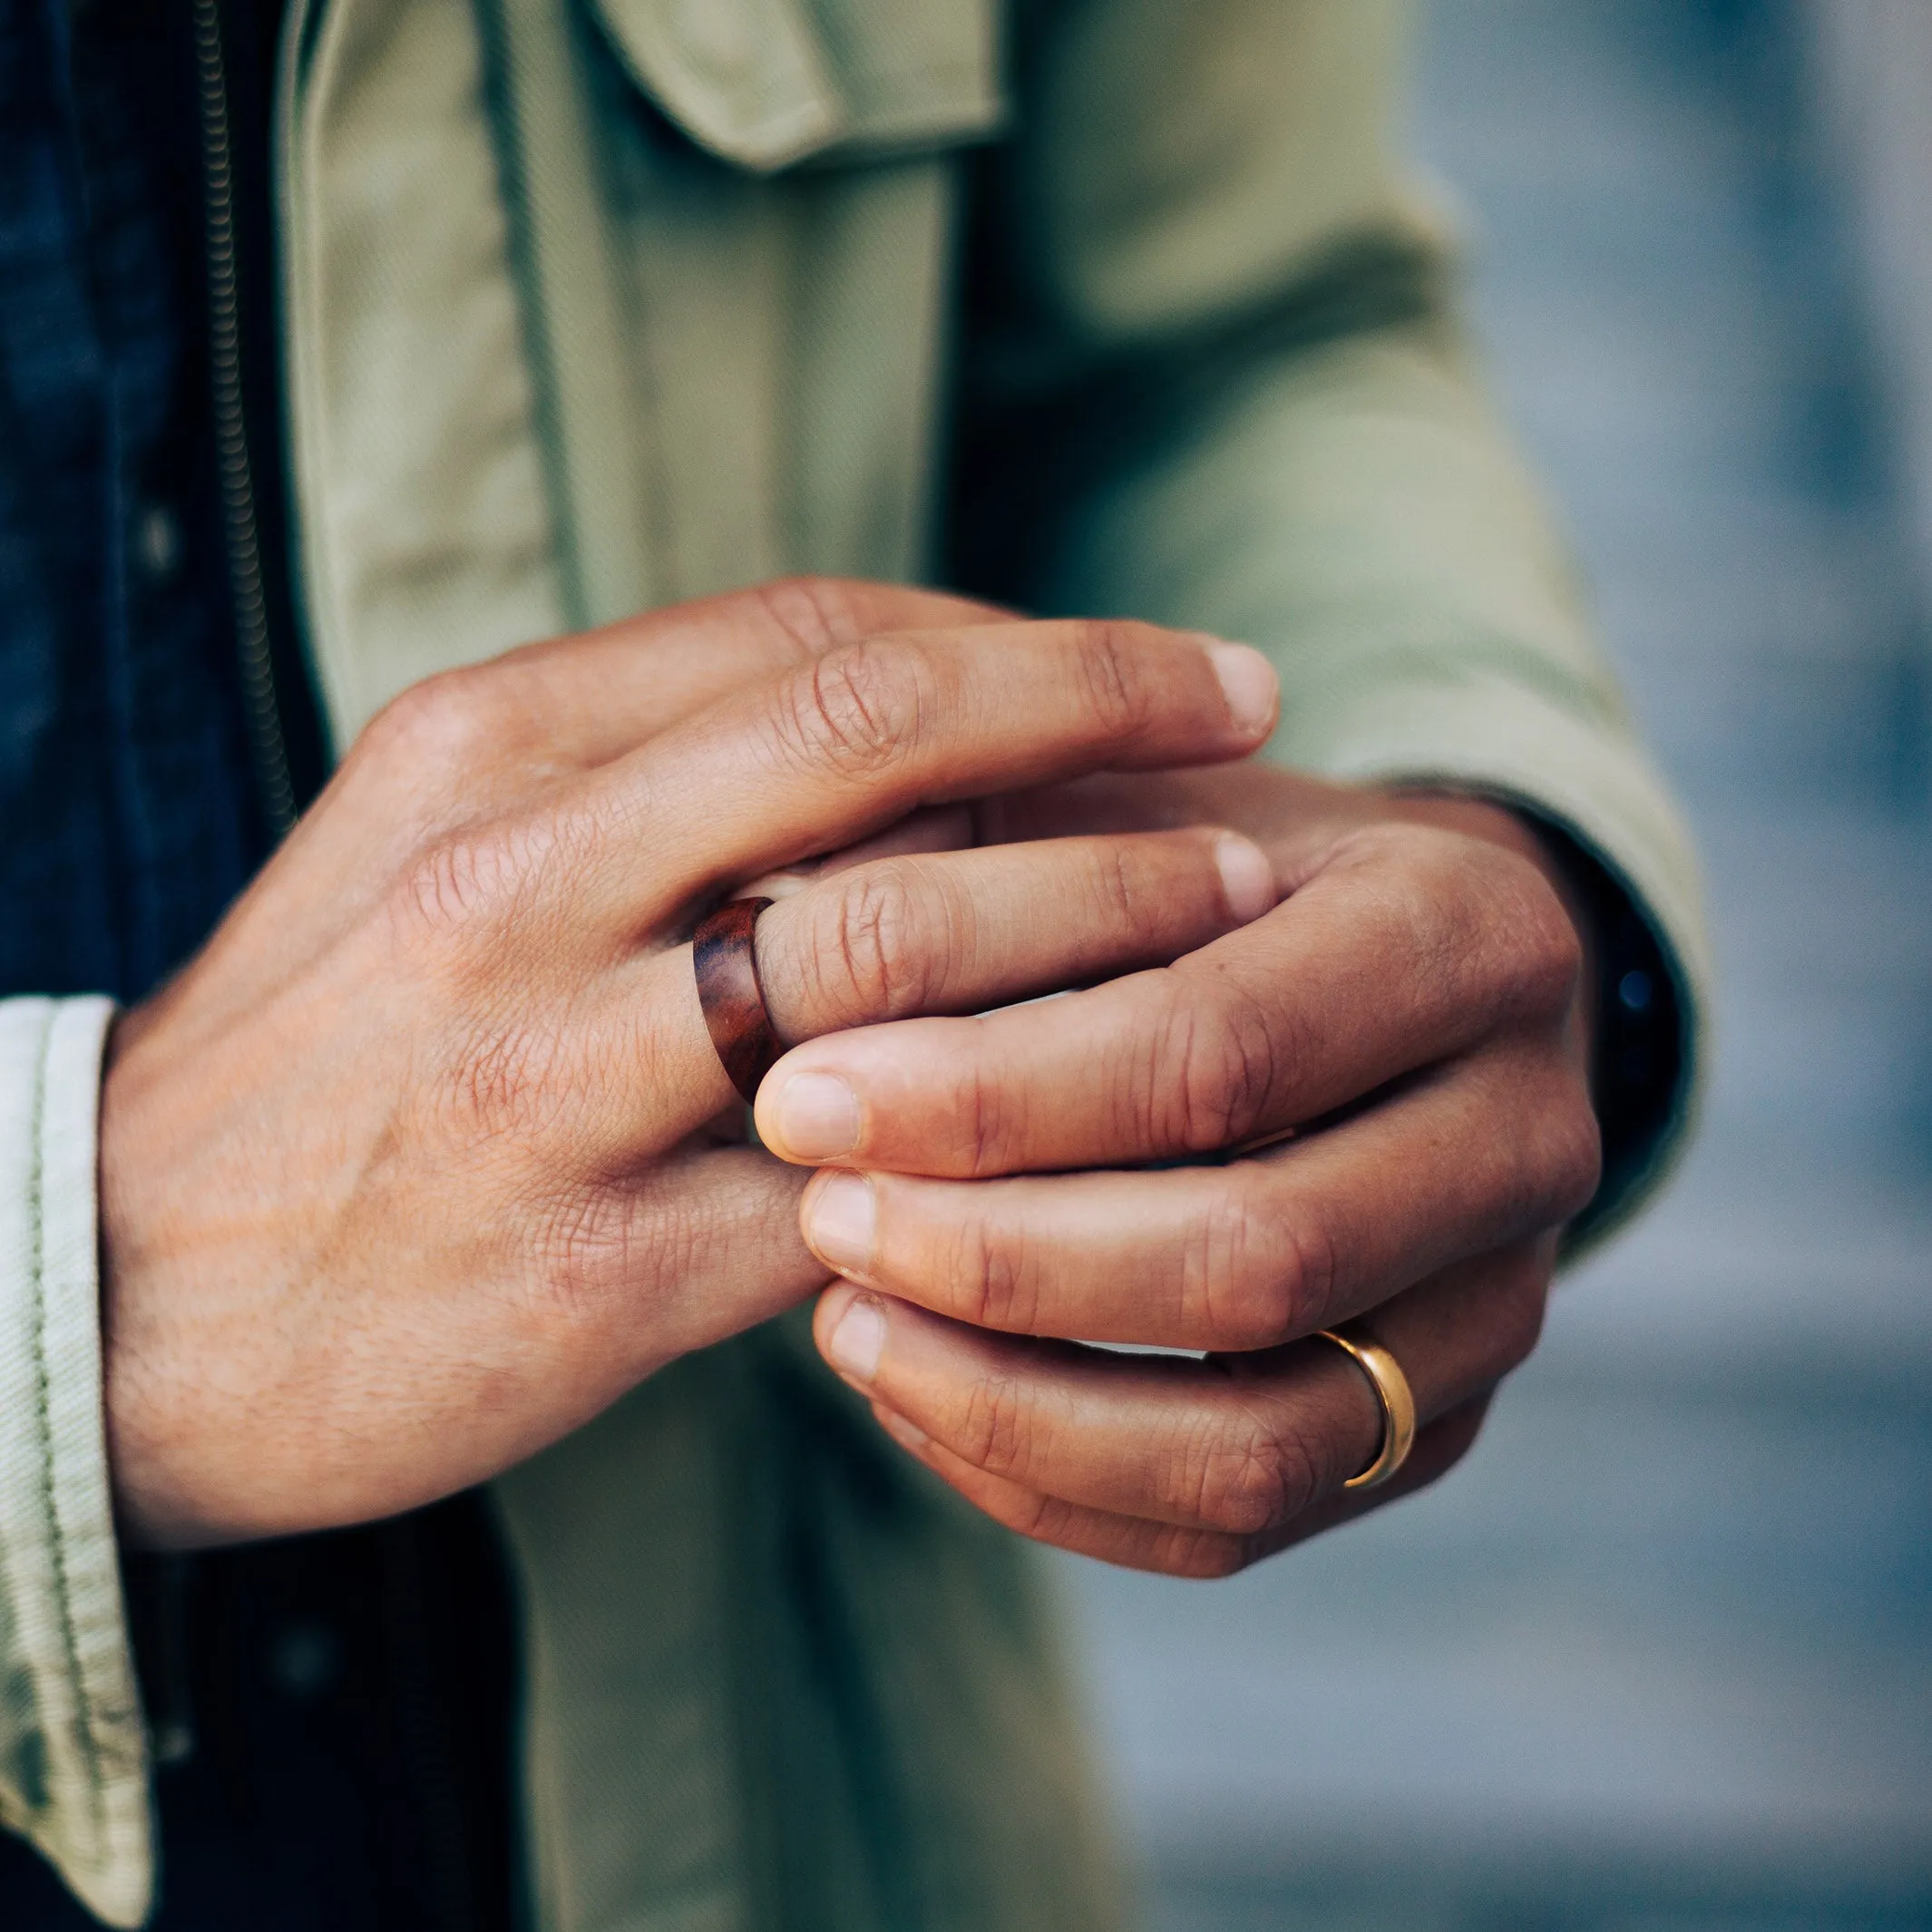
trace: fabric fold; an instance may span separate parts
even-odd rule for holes
[[[989,0],[588,0],[634,82],[694,142],[719,158],[756,173],[771,173],[834,149],[907,151],[987,135],[1003,118],[999,79],[999,9]]]
[[[93,997],[58,1000],[29,997],[0,1002],[0,1654],[7,1671],[0,1693],[0,1820],[34,1843],[95,1916],[118,1928],[140,1926],[149,1912],[153,1878],[147,1752],[124,1611],[106,1457],[100,1344],[96,1166],[101,1060],[112,1002]]]

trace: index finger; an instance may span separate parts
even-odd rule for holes
[[[590,766],[618,756],[733,692],[762,683],[816,657],[873,635],[1010,621],[1010,614],[958,595],[904,585],[830,578],[797,577],[651,610],[589,631],[526,644],[473,669],[499,687],[504,720],[556,755]]]
[[[725,883],[858,840],[922,805],[962,800],[1078,772],[1237,758],[1255,749],[1273,725],[1279,689],[1268,661],[1251,648],[1127,620],[997,623],[873,638],[827,654],[755,689],[734,694],[600,772],[546,831],[547,850],[564,844],[585,859],[549,888],[569,893],[573,918],[636,932]]]

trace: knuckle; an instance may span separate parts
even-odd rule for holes
[[[1585,967],[1583,943],[1575,922],[1550,882],[1527,859],[1497,847],[1487,847],[1483,856],[1491,872],[1488,890],[1473,909],[1490,942],[1487,952],[1498,961],[1505,1012],[1528,1021],[1544,1021],[1568,1011]]]
[[[792,574],[757,586],[749,593],[785,640],[800,656],[815,656],[858,639],[864,630],[852,587],[846,581],[814,574]]]
[[[668,1192],[584,1186],[560,1193],[534,1220],[526,1313],[542,1335],[551,1336],[559,1326],[602,1326],[614,1314],[621,1321],[627,1299],[641,1281],[678,1281],[702,1266],[716,1226],[688,1200]]]
[[[1603,1148],[1601,1125],[1582,1079],[1566,1068],[1563,1097],[1555,1109],[1553,1123],[1545,1136],[1546,1192],[1555,1220],[1566,1221],[1581,1212],[1595,1197],[1603,1175]]]
[[[1526,999],[1532,1010],[1553,1015],[1567,1010],[1582,976],[1585,961],[1583,942],[1572,918],[1548,883],[1532,872],[1524,896],[1527,903],[1519,926],[1520,977]]]
[[[1025,1243],[994,1230],[982,1216],[972,1215],[958,1229],[945,1271],[960,1316],[982,1328],[1022,1333],[1032,1330],[1039,1315],[1040,1273],[1031,1262]]]
[[[1342,1272],[1341,1247],[1332,1226],[1325,1217],[1312,1211],[1283,1216],[1275,1232],[1281,1246],[1276,1293],[1282,1315],[1281,1340],[1304,1333],[1327,1318],[1335,1300]]]
[[[1547,1308],[1550,1275],[1538,1247],[1525,1244],[1503,1258],[1485,1283],[1482,1334],[1482,1364],[1459,1392],[1463,1401],[1482,1394],[1530,1357],[1541,1339]]]
[[[1275,1346],[1294,1333],[1300,1312],[1326,1294],[1327,1266],[1320,1246],[1305,1251],[1293,1225],[1279,1214],[1264,1214],[1237,1177],[1221,1186],[1186,1228],[1178,1271],[1184,1321],[1213,1348],[1244,1351]]]
[[[532,1034],[521,1029],[500,1029],[493,1032],[479,1032],[461,1058],[453,1087],[454,1105],[473,1131],[492,1138],[516,1131],[529,1095],[542,1089],[542,1071],[548,1058]]]
[[[1192,1510],[1200,1524],[1237,1536],[1254,1536],[1280,1525],[1305,1507],[1314,1493],[1315,1471],[1307,1447],[1292,1429],[1249,1416],[1233,1441],[1218,1438],[1207,1443],[1196,1459],[1193,1478]]]
[[[1155,699],[1147,677],[1144,653],[1136,647],[1135,626],[1109,620],[1081,620],[1073,624],[1071,640],[1072,663],[1083,706],[1093,723],[1107,737],[1130,737],[1147,724]]]
[[[411,768],[445,778],[459,776],[500,746],[515,727],[515,710],[504,703],[497,677],[491,667],[468,667],[438,674],[405,688],[379,711],[358,737],[353,755],[362,763],[405,763]]]
[[[1478,1009],[1498,1019],[1541,1024],[1566,1011],[1581,976],[1585,953],[1576,925],[1551,882],[1527,856],[1487,841],[1430,826],[1385,825],[1362,829],[1348,839],[1349,860],[1381,873],[1390,940],[1404,952],[1428,964],[1433,978],[1445,987],[1460,987]]]
[[[1009,1087],[976,1060],[961,1077],[954,1112],[959,1124],[960,1155],[966,1173],[974,1178],[1004,1172],[1010,1148],[1026,1145],[1025,1088]]]
[[[1010,1377],[995,1371],[981,1375],[968,1392],[961,1416],[958,1452],[988,1473],[1023,1481],[1028,1458],[1031,1406]]]
[[[520,816],[457,828],[434,838],[414,854],[398,879],[393,901],[397,924],[409,937],[444,940],[473,936],[480,927],[494,934],[518,921],[536,883],[556,864],[562,837],[562,822],[547,815]]]
[[[602,1300],[613,1279],[627,1279],[634,1268],[640,1242],[634,1216],[612,1211],[613,1202],[600,1192],[587,1189],[569,1194],[554,1202],[537,1222],[533,1234],[534,1267],[528,1272],[530,1311],[544,1326],[553,1318],[574,1323]]]
[[[1095,932],[1115,935],[1136,951],[1162,937],[1174,922],[1175,901],[1157,878],[1150,878],[1144,855],[1129,845],[1108,840],[1098,844],[1089,852],[1084,870],[1084,898],[1091,912],[1087,923]]]
[[[459,1045],[442,1091],[451,1117],[449,1139],[460,1146],[516,1145],[526,1152],[541,1140],[550,1154],[571,1145],[592,1078],[574,1046],[557,1027],[508,1015],[481,1013]]]
[[[1340,1269],[1336,1237],[1325,1218],[1312,1208],[1283,1208],[1265,1217],[1247,1214],[1239,1267],[1228,1275],[1215,1332],[1228,1332],[1244,1338],[1221,1345],[1237,1349],[1260,1349],[1279,1345],[1317,1326],[1333,1303]]]
[[[919,967],[921,952],[909,940],[916,921],[908,879],[903,868],[888,864],[860,868],[837,883],[820,916],[824,923],[806,948],[806,959],[825,1008],[825,1023],[830,1029],[896,1017],[921,1005],[925,990]]]
[[[1266,1323],[1266,1312],[1256,1307],[1255,1284],[1250,1264],[1253,1248],[1251,1218],[1244,1203],[1220,1190],[1185,1229],[1177,1274],[1183,1322],[1190,1331],[1214,1339],[1214,1345],[1235,1350],[1265,1344],[1250,1340]]]
[[[782,750],[801,766],[859,779],[876,776],[917,746],[929,728],[934,697],[931,672],[920,649],[903,645],[867,642],[825,655],[785,684],[775,723]]]
[[[1595,1197],[1602,1174],[1602,1139],[1599,1121],[1581,1072],[1544,1050],[1527,1067],[1515,1054],[1503,1060],[1494,1110],[1512,1127],[1497,1143],[1492,1158],[1500,1165],[1498,1232],[1531,1234],[1561,1225],[1581,1211]]]
[[[1547,1290],[1540,1279],[1526,1275],[1514,1282],[1502,1298],[1498,1340],[1505,1371],[1513,1370],[1529,1358],[1541,1340],[1547,1305]]]
[[[415,856],[400,883],[397,893],[398,909],[407,924],[420,932],[442,935],[467,928],[492,899],[492,883],[498,869],[494,841],[467,831],[437,840]]]
[[[1435,982],[1446,989],[1469,989],[1474,972],[1488,971],[1498,933],[1507,933],[1509,922],[1494,905],[1493,877],[1498,861],[1505,869],[1521,864],[1511,855],[1432,826],[1390,826],[1380,829],[1379,855],[1388,871],[1391,940],[1423,966]]]
[[[1277,1054],[1273,1030],[1252,1001],[1238,999],[1211,1002],[1177,1000],[1162,1025],[1154,1030],[1142,1105],[1153,1144],[1204,1154],[1243,1140],[1259,1127],[1277,1079]]]

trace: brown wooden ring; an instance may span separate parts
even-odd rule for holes
[[[785,1050],[772,1026],[757,970],[754,940],[758,915],[774,902],[767,897],[731,901],[705,917],[693,933],[692,956],[698,996],[712,1043],[735,1088],[748,1105],[754,1100],[761,1079]]]

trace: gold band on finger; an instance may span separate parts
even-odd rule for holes
[[[1364,1372],[1375,1394],[1382,1415],[1381,1442],[1374,1460],[1343,1485],[1346,1491],[1361,1491],[1381,1486],[1393,1478],[1407,1460],[1415,1440],[1418,1410],[1407,1376],[1390,1352],[1365,1333],[1324,1329],[1317,1336],[1341,1347]]]

